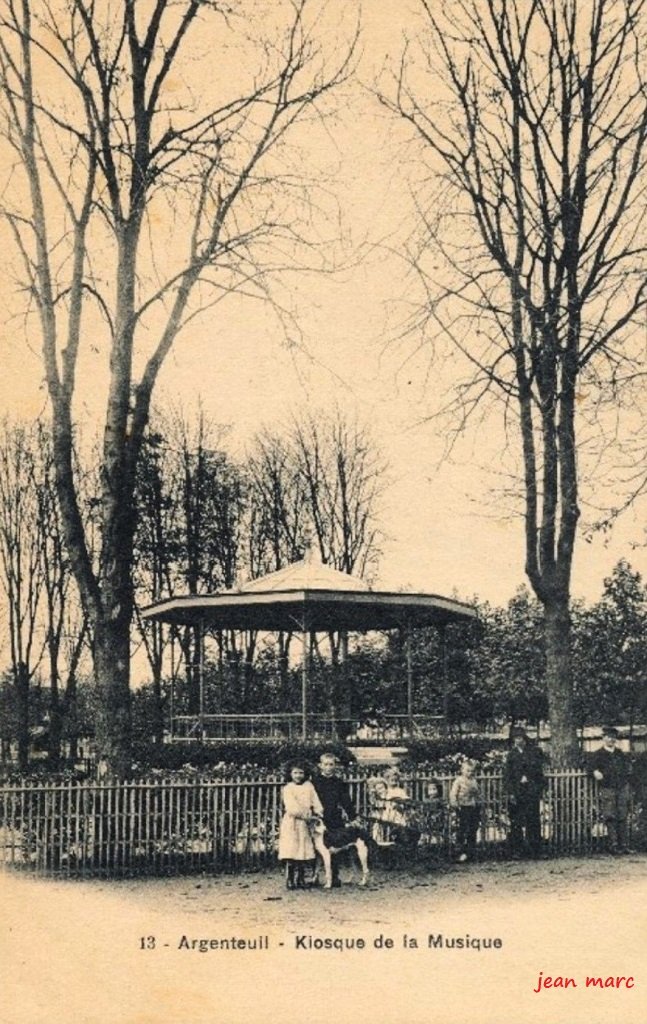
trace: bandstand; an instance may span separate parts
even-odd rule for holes
[[[301,704],[300,711],[249,715],[205,714],[203,654],[200,659],[199,672],[200,707],[198,715],[174,718],[171,740],[199,739],[204,742],[223,739],[330,738],[349,739],[350,724],[310,713],[310,661],[308,652],[315,634],[401,630],[405,641],[406,675],[406,713],[389,716],[375,742],[391,742],[424,733],[434,725],[429,716],[416,714],[413,698],[413,680],[410,638],[413,630],[431,626],[439,630],[442,650],[442,689],[445,696],[449,689],[446,627],[451,624],[467,623],[477,616],[473,608],[462,602],[433,594],[371,590],[363,579],[331,568],[309,551],[304,558],[278,571],[244,583],[240,587],[215,594],[177,596],[156,603],[143,610],[143,618],[180,626],[198,627],[202,637],[220,630],[297,633],[302,637],[303,655],[301,662]]]

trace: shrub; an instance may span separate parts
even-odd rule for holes
[[[79,767],[61,767],[53,766],[46,761],[31,763],[27,772],[21,772],[16,764],[0,764],[0,784],[11,785],[18,785],[24,782],[32,783],[41,782],[54,783],[58,782],[81,781],[94,778],[94,771]]]
[[[406,745],[407,749],[401,761],[401,767],[412,769],[433,766],[435,770],[451,772],[458,771],[461,763],[466,758],[476,761],[478,767],[487,768],[498,767],[503,761],[508,748],[507,742],[483,737],[443,737],[430,739],[409,740]]]
[[[298,759],[314,767],[323,751],[333,753],[342,765],[347,765],[355,761],[354,755],[342,743],[326,742],[281,741],[247,742],[232,740],[201,745],[197,743],[153,745],[139,745],[134,752],[133,774],[145,774],[149,771],[186,771],[213,772],[219,775],[234,774],[250,768],[261,770],[260,774],[281,772],[291,760]]]

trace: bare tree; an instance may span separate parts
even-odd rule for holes
[[[257,435],[246,457],[245,473],[247,480],[246,512],[243,539],[244,545],[242,563],[249,577],[253,579],[282,568],[299,558],[304,549],[307,513],[305,504],[306,496],[298,477],[292,447],[285,435],[266,429]],[[287,705],[289,687],[288,667],[292,632],[278,632],[276,639],[280,682],[283,699]]]
[[[87,621],[82,611],[64,545],[53,480],[53,459],[47,426],[42,422],[30,424],[5,420],[0,435],[0,577],[9,642],[11,666],[17,696],[19,756],[22,768],[26,766],[29,742],[29,684],[37,672],[48,689],[49,732],[48,737],[50,761],[55,764],[60,760],[63,731],[74,716],[77,671],[88,646]]]
[[[323,561],[344,572],[370,578],[375,572],[379,551],[380,532],[377,525],[379,499],[385,484],[386,464],[368,427],[338,410],[328,414],[314,413],[293,422],[293,435],[297,474],[307,498],[307,507],[312,531]]]
[[[247,475],[249,480],[247,509],[246,552],[247,569],[251,579],[280,569],[298,558],[303,553],[304,535],[308,530],[307,496],[296,466],[293,445],[285,433],[278,434],[266,428],[256,437],[247,457]]]
[[[252,576],[280,569],[303,554],[309,545],[317,550],[322,561],[342,571],[370,578],[375,570],[379,554],[379,499],[385,480],[386,465],[368,428],[338,409],[332,412],[317,410],[295,416],[289,426],[279,433],[266,430],[256,438],[248,459],[249,486],[247,543],[253,557]],[[328,638],[334,666],[344,662],[347,650],[347,634],[330,633]],[[278,638],[278,653],[283,689],[287,690],[287,668],[291,634],[281,634]],[[337,687],[329,687],[328,702],[332,713],[340,699],[348,700],[348,689],[336,672]]]
[[[117,772],[128,767],[130,740],[129,637],[133,609],[132,566],[136,471],[157,377],[180,331],[199,310],[234,291],[266,298],[272,272],[291,262],[311,225],[312,189],[295,172],[287,157],[291,130],[302,118],[321,114],[320,100],[348,74],[353,42],[327,55],[314,35],[326,25],[323,9],[307,0],[278,4],[264,10],[267,38],[254,38],[254,4],[231,9],[224,0],[153,0],[144,6],[131,0],[101,6],[90,0],[2,0],[0,18],[0,67],[5,137],[14,152],[16,174],[5,197],[5,214],[22,264],[23,282],[39,324],[44,371],[51,404],[57,492],[71,563],[92,630],[95,677],[103,695],[98,734],[101,752]],[[83,393],[79,371],[81,353],[92,346],[106,358],[108,380],[102,443],[100,511],[101,545],[98,568],[93,567],[80,510],[72,453],[76,404]],[[207,76],[220,86],[220,100],[206,105],[204,83]],[[233,51],[239,56],[230,76],[221,72]],[[238,92],[228,83],[247,79]]]
[[[287,428],[277,433],[267,429],[257,436],[247,458],[249,485],[248,503],[254,526],[247,531],[251,547],[250,575],[254,577],[283,567],[303,554],[304,547],[311,543],[317,548],[322,561],[344,572],[370,577],[374,571],[379,552],[380,531],[377,525],[379,500],[385,481],[386,464],[368,427],[338,410],[331,412],[317,410],[295,416]]]
[[[75,759],[76,736],[74,730],[77,672],[88,643],[88,620],[80,602],[64,541],[62,525],[57,505],[50,431],[42,421],[33,429],[32,448],[35,464],[36,519],[31,528],[37,531],[42,573],[42,595],[40,615],[48,666],[49,700],[49,757],[52,765],[60,761],[63,730],[66,725],[71,747],[70,756]]]
[[[557,762],[572,759],[575,749],[569,606],[572,562],[580,509],[581,464],[596,429],[606,442],[600,411],[618,410],[623,378],[635,371],[637,319],[647,304],[645,170],[647,127],[647,92],[640,64],[645,44],[645,0],[543,0],[463,0],[436,4],[422,0],[423,43],[407,47],[393,91],[380,98],[412,127],[429,160],[430,177],[435,183],[432,203],[418,194],[425,241],[414,262],[429,296],[421,326],[437,340],[448,339],[464,354],[474,372],[456,394],[463,425],[488,396],[497,398],[508,425],[516,422],[522,460],[527,575],[545,613],[546,656],[553,756]]]
[[[175,505],[168,488],[174,489],[175,477],[164,438],[158,429],[151,428],[147,431],[138,466],[136,499],[137,503],[137,524],[135,536],[134,559],[135,608],[137,625],[151,670],[155,718],[151,728],[156,741],[161,743],[163,738],[162,689],[166,654],[173,635],[165,623],[145,622],[139,614],[139,608],[174,593],[173,572],[178,544],[175,517]]]
[[[4,421],[0,443],[0,583],[4,592],[12,676],[16,699],[18,754],[20,770],[27,770],[29,757],[29,700],[30,682],[42,658],[43,644],[41,625],[41,609],[44,593],[44,567],[41,523],[39,511],[36,448],[33,431],[24,425]]]
[[[155,416],[147,435],[139,465],[137,496],[138,518],[135,545],[135,576],[138,606],[144,605],[176,593],[211,593],[232,587],[236,580],[240,548],[239,537],[243,515],[244,493],[242,473],[222,449],[223,433],[200,409],[192,422],[179,413],[167,417]],[[196,668],[200,659],[201,632],[198,627],[170,628],[162,623],[144,622],[138,615],[138,625],[151,668],[154,694],[158,700],[169,647],[179,640],[185,665],[189,712],[196,713],[199,702],[199,674]],[[162,717],[158,716],[158,736]]]
[[[297,477],[307,497],[307,509],[311,533],[323,562],[345,572],[370,579],[374,575],[379,557],[380,532],[378,526],[379,500],[385,481],[386,465],[368,427],[337,409],[331,413],[312,413],[294,422],[292,430]],[[331,717],[350,718],[350,689],[344,676],[348,655],[348,632],[341,631],[328,634],[333,671],[328,680],[327,700]]]

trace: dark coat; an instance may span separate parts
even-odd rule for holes
[[[312,778],[312,782],[323,807],[323,818],[326,829],[335,830],[342,828],[345,824],[344,813],[350,821],[356,819],[356,811],[350,796],[346,783],[336,776],[328,777],[317,775]]]
[[[628,784],[630,780],[631,765],[627,754],[617,748],[612,751],[602,747],[592,755],[590,764],[591,772],[596,770],[602,773],[603,777],[599,784],[603,788],[619,789]]]
[[[503,781],[506,792],[517,800],[538,800],[545,786],[542,751],[534,744],[526,743],[522,751],[513,746],[508,753],[503,773]],[[521,781],[525,776],[526,782]]]

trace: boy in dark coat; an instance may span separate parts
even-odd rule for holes
[[[606,825],[609,841],[609,848],[612,853],[625,853],[628,849],[627,823],[630,800],[630,764],[628,756],[617,748],[618,733],[613,727],[607,727],[604,731],[602,747],[594,753],[591,759],[591,771],[599,786],[600,810]]]
[[[342,847],[358,838],[369,839],[366,833],[359,825],[356,810],[350,796],[346,783],[336,775],[336,760],[334,755],[323,753],[319,760],[318,773],[311,779],[323,808],[323,820],[326,827],[324,841],[327,847]],[[337,856],[332,856],[332,884],[336,887],[341,886]]]
[[[538,746],[530,743],[524,730],[520,728],[513,728],[510,735],[513,744],[508,754],[504,768],[503,776],[504,788],[507,793],[510,819],[510,841],[513,854],[519,857],[527,848],[531,856],[538,856],[541,846],[540,802],[545,783],[542,754]]]

